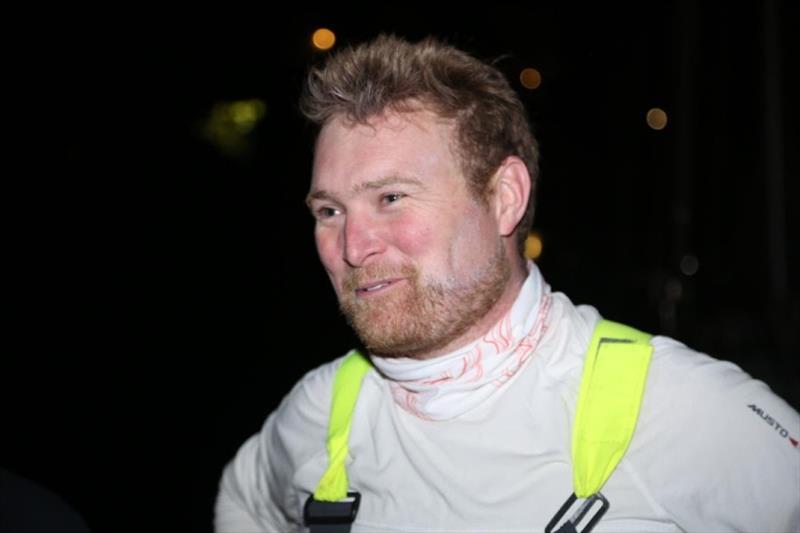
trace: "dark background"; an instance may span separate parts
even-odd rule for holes
[[[797,9],[792,2],[743,2],[724,7],[685,1],[588,8],[576,3],[495,4],[483,10],[431,11],[429,6],[398,5],[362,10],[334,8],[262,12],[218,10],[201,14],[65,12],[30,16],[14,49],[10,80],[22,91],[8,101],[9,156],[5,182],[6,347],[3,355],[0,466],[55,490],[80,511],[94,530],[209,530],[220,470],[304,372],[352,347],[354,339],[342,320],[312,244],[312,222],[303,203],[309,180],[312,133],[295,106],[305,70],[325,57],[310,46],[310,33],[323,25],[337,32],[337,49],[388,31],[414,39],[433,33],[485,59],[496,59],[526,102],[543,152],[536,228],[545,243],[539,265],[553,289],[597,307],[604,316],[651,332],[671,335],[700,350],[735,362],[797,406],[800,299],[798,291],[798,154]],[[267,111],[235,155],[221,149],[202,134],[215,104],[257,98]],[[539,68],[544,82],[532,92],[519,86],[518,72],[527,65]],[[660,132],[646,127],[645,114],[652,106],[666,109],[670,123]],[[687,254],[698,259],[698,272],[688,276],[679,266]]]

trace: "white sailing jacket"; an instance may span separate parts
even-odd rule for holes
[[[431,362],[374,360],[378,368],[366,374],[353,417],[347,465],[350,487],[363,495],[352,532],[410,531],[541,531],[572,491],[570,453],[572,427],[584,356],[600,314],[590,306],[574,306],[564,294],[551,293],[534,266],[507,323],[496,326],[509,340],[489,356],[484,339],[476,346],[483,358],[475,360],[476,344]],[[716,360],[665,337],[653,337],[654,352],[637,428],[627,453],[603,489],[611,507],[594,532],[755,531],[800,532],[800,417],[789,405],[732,363]],[[215,527],[218,532],[303,531],[303,506],[327,467],[326,437],[332,382],[341,357],[306,374],[268,418],[262,430],[247,441],[224,471],[216,506]]]

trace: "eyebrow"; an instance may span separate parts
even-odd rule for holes
[[[421,187],[424,186],[423,182],[415,178],[396,176],[387,176],[387,177],[371,181],[359,183],[353,186],[351,190],[351,194],[355,195],[367,190],[374,190],[397,184],[403,184]],[[323,189],[312,191],[307,195],[305,202],[307,206],[311,207],[311,202],[315,200],[329,200],[336,201],[337,199],[334,194]]]

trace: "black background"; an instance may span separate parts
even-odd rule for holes
[[[535,227],[545,242],[539,265],[552,288],[598,308],[604,316],[653,332],[668,334],[720,358],[732,360],[798,407],[798,226],[793,211],[798,195],[796,40],[797,9],[788,2],[745,2],[723,8],[684,1],[586,8],[574,3],[496,4],[483,10],[431,11],[430,7],[404,5],[360,10],[335,8],[261,12],[218,8],[215,12],[69,12],[26,15],[10,52],[7,142],[4,249],[6,309],[0,465],[49,487],[80,511],[95,531],[155,529],[210,531],[213,501],[221,468],[303,373],[354,345],[313,248],[312,223],[303,203],[309,180],[312,132],[299,115],[296,103],[305,70],[325,58],[309,46],[312,30],[324,25],[337,32],[337,48],[392,31],[415,40],[432,33],[498,65],[509,77],[527,105],[542,148],[542,170]],[[226,155],[200,133],[215,103],[260,98],[267,110],[240,156]],[[526,65],[540,69],[544,82],[535,92],[522,89],[516,77]],[[644,117],[651,106],[666,109],[670,122],[662,132],[648,129]],[[699,259],[697,274],[683,275],[679,262],[688,253]]]

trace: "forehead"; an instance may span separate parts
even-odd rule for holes
[[[312,177],[312,191],[316,188],[355,185],[359,182],[381,179],[387,176],[415,176],[422,179],[443,173],[449,175],[459,172],[455,150],[455,129],[453,121],[440,118],[429,110],[403,113],[389,112],[370,119],[367,124],[355,124],[338,117],[331,120],[323,127],[317,140]]]

